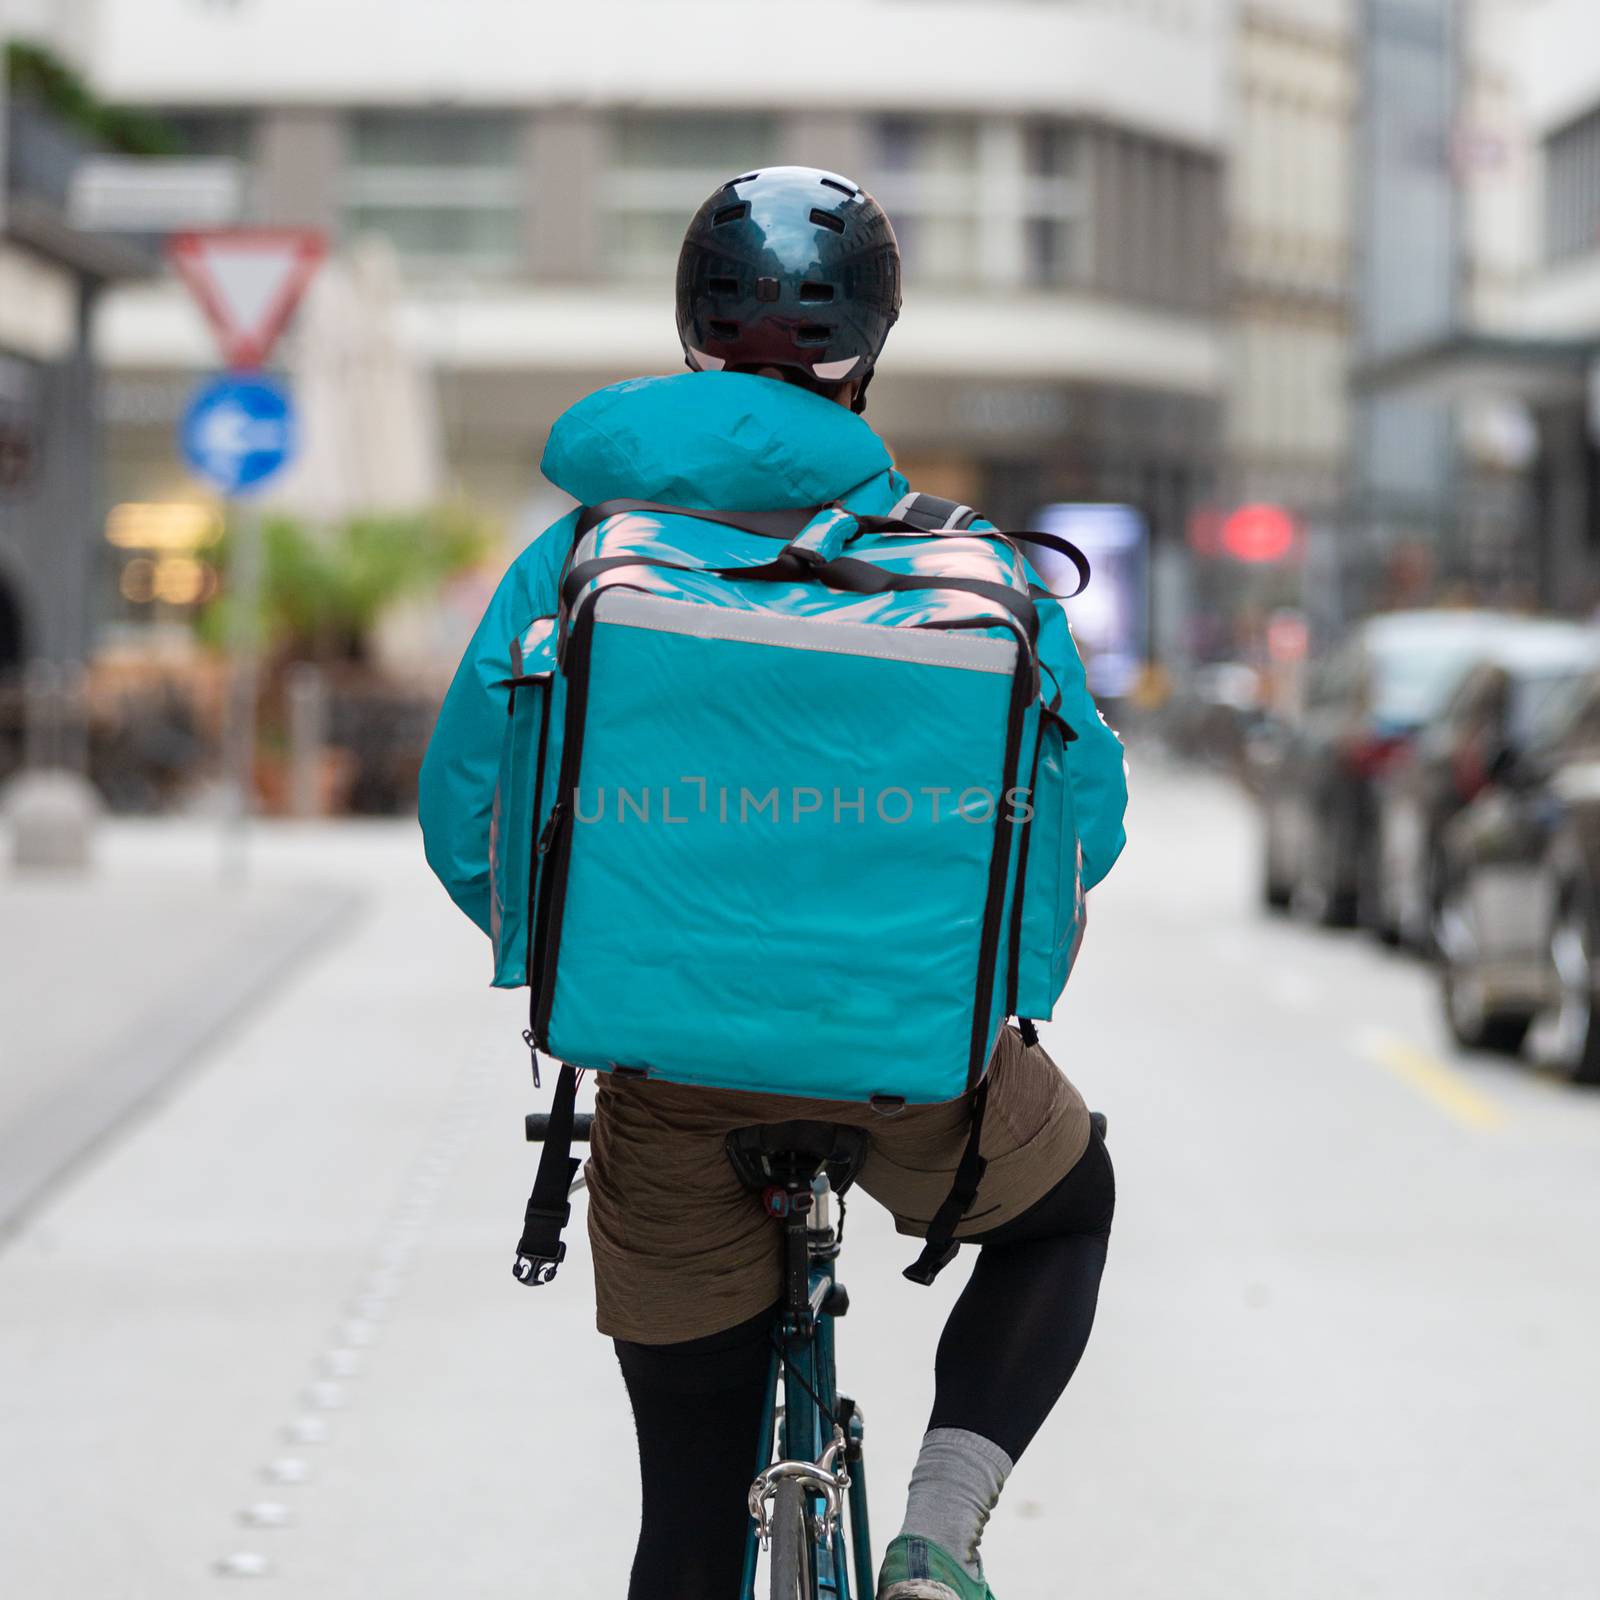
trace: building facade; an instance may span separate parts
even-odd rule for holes
[[[108,285],[152,269],[153,259],[124,243],[85,233],[72,225],[67,206],[69,181],[88,144],[82,132],[28,95],[8,93],[4,61],[0,57],[0,683],[12,679],[30,660],[69,666],[82,661],[89,643],[91,592],[101,529],[96,365],[90,343],[95,306]]]
[[[1364,65],[1371,128],[1363,171],[1370,281],[1362,285],[1363,341],[1357,370],[1365,428],[1358,520],[1373,570],[1400,540],[1427,548],[1437,588],[1491,600],[1584,612],[1600,601],[1594,520],[1591,373],[1600,342],[1599,243],[1584,214],[1600,177],[1583,152],[1584,116],[1600,104],[1600,12],[1560,0],[1366,0],[1373,21]]]
[[[1240,0],[1234,18],[1228,178],[1226,422],[1222,511],[1241,506],[1271,506],[1298,534],[1289,559],[1243,571],[1232,561],[1206,563],[1200,570],[1203,611],[1214,631],[1228,617],[1241,634],[1231,648],[1253,649],[1267,606],[1305,603],[1319,592],[1345,538],[1351,443],[1349,379],[1353,325],[1352,156],[1356,109],[1356,7],[1352,0]]]
[[[249,173],[247,220],[313,226],[340,242],[375,231],[392,241],[405,271],[404,337],[437,378],[451,482],[524,537],[551,507],[535,466],[549,422],[582,393],[621,376],[681,369],[672,315],[672,270],[686,218],[716,183],[751,165],[796,161],[857,176],[890,210],[904,250],[906,303],[872,392],[872,420],[922,486],[969,500],[1014,526],[1052,500],[1134,502],[1152,523],[1158,558],[1179,561],[1190,511],[1219,494],[1226,353],[1223,203],[1230,0],[1078,0],[1071,4],[872,0],[810,7],[801,39],[784,20],[719,0],[610,0],[557,13],[490,0],[394,0],[375,30],[372,8],[349,0],[99,0],[82,57],[104,96],[164,113],[195,153],[236,157]],[[215,361],[208,335],[180,289],[170,281],[119,291],[99,319],[98,345],[114,378],[108,398],[111,479],[118,498],[155,503],[194,496],[175,462],[171,432],[187,386]],[[817,52],[800,74],[793,51]]]
[[[1600,608],[1600,10],[1571,0],[1525,0],[1515,38],[1515,70],[1528,132],[1533,178],[1525,228],[1530,264],[1497,320],[1534,359],[1525,356],[1508,389],[1531,411],[1536,443],[1528,479],[1537,530],[1537,581],[1544,599],[1567,610]]]
[[[1350,439],[1347,373],[1352,309],[1351,150],[1355,127],[1355,15],[1350,0],[1243,0],[1238,10],[1229,176],[1230,361],[1227,442],[1231,500],[1282,503],[1312,524],[1331,525],[1342,513]]]

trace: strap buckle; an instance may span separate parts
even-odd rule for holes
[[[512,1272],[517,1281],[527,1286],[538,1286],[550,1283],[554,1278],[561,1263],[565,1260],[567,1247],[565,1241],[557,1241],[554,1256],[518,1253]]]
[[[518,1282],[532,1286],[550,1283],[567,1252],[561,1233],[571,1216],[570,1185],[579,1164],[570,1154],[574,1131],[574,1107],[578,1078],[577,1069],[565,1062],[559,1073],[552,1110],[545,1127],[544,1144],[533,1188],[528,1200],[512,1272]]]

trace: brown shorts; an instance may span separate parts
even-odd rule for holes
[[[587,1177],[599,1331],[611,1337],[660,1345],[711,1335],[754,1316],[777,1300],[781,1290],[776,1230],[755,1196],[741,1186],[724,1154],[725,1135],[738,1126],[805,1118],[867,1127],[873,1143],[857,1185],[892,1212],[900,1232],[919,1237],[947,1195],[968,1135],[969,1099],[909,1108],[889,1119],[866,1105],[705,1089],[601,1076]],[[1083,1100],[1041,1047],[1027,1045],[1007,1026],[995,1053],[981,1147],[988,1164],[976,1203],[957,1232],[960,1238],[990,1230],[1028,1210],[1074,1166],[1089,1142],[1089,1119]]]

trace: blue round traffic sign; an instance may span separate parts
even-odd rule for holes
[[[267,376],[231,374],[206,381],[192,397],[180,425],[179,440],[183,456],[190,468],[229,496],[263,485],[289,461],[296,447],[296,421],[290,394],[283,384]]]

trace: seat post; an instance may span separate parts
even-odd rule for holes
[[[784,1151],[771,1160],[773,1182],[762,1191],[765,1208],[780,1223],[782,1232],[785,1330],[790,1336],[809,1337],[816,1324],[810,1305],[808,1227],[815,1203],[814,1184],[818,1161],[797,1151]]]
[[[822,1253],[837,1254],[822,1241],[830,1229],[828,1215],[818,1207],[819,1179],[835,1194],[843,1194],[865,1162],[871,1143],[865,1129],[803,1120],[774,1124],[761,1124],[730,1131],[724,1147],[732,1168],[746,1187],[759,1194],[765,1212],[779,1223],[782,1236],[785,1330],[791,1337],[811,1337],[817,1330],[817,1311],[811,1302],[811,1264]],[[835,1295],[832,1304],[842,1309],[843,1298]]]
[[[795,1337],[809,1337],[815,1330],[815,1322],[810,1303],[810,1274],[808,1244],[808,1217],[814,1199],[808,1185],[803,1194],[792,1194],[793,1208],[783,1221],[785,1302],[784,1319],[786,1332]]]

